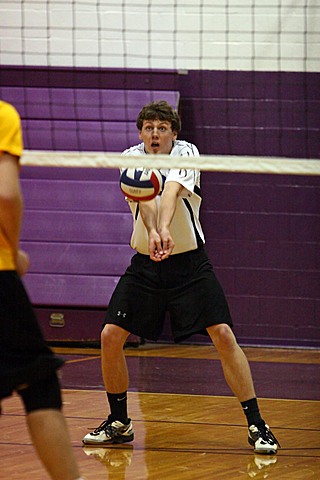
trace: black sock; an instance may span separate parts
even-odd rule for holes
[[[108,402],[109,402],[110,410],[109,420],[113,421],[118,420],[125,424],[128,423],[127,406],[127,391],[115,394],[107,392]]]
[[[251,399],[243,402],[241,402],[242,407],[247,419],[248,425],[249,426],[254,425],[258,426],[266,424],[265,423],[261,417],[256,397]]]

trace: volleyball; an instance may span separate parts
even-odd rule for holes
[[[136,169],[132,168],[128,168],[123,171],[120,178],[120,188],[126,197],[134,201],[147,201],[153,199],[162,191],[163,185],[163,178],[159,170],[155,169],[141,168]]]

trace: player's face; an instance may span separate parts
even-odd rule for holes
[[[142,129],[139,134],[140,139],[144,142],[146,152],[150,154],[169,154],[171,151],[173,145],[173,141],[177,138],[177,132],[173,132],[171,126],[171,122],[158,120],[144,120],[143,123]]]

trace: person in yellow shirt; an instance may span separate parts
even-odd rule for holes
[[[0,401],[16,392],[21,398],[25,408],[27,425],[35,448],[44,466],[53,480],[81,480],[79,470],[73,453],[66,421],[62,411],[61,390],[57,370],[64,364],[63,360],[55,356],[44,340],[33,309],[21,279],[28,269],[29,265],[28,255],[18,247],[23,210],[23,201],[19,178],[19,160],[23,150],[23,144],[20,118],[15,108],[10,104],[0,100]]]

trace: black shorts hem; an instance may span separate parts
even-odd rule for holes
[[[234,325],[230,322],[218,322],[207,326],[201,329],[193,330],[187,333],[173,333],[173,339],[175,343],[180,343],[186,340],[194,335],[200,335],[209,336],[209,335],[206,329],[214,325],[219,325],[224,324],[228,325],[232,330]]]
[[[108,316],[102,326],[102,330],[107,324],[115,325],[123,329],[133,335],[144,338],[145,339],[156,342],[159,338],[160,335],[151,335],[146,332],[142,332],[143,329],[139,329],[139,325],[138,324],[138,328],[135,328],[130,325],[126,325],[122,322],[112,318],[111,316]]]
[[[124,325],[122,320],[118,321],[109,316],[108,316],[103,324],[102,329],[105,325],[110,324],[115,325],[127,331],[131,334],[154,342],[158,342],[161,336],[162,331],[157,335],[151,335],[145,332],[138,328],[133,328],[129,325]],[[198,334],[200,335],[209,336],[207,329],[208,328],[214,325],[219,325],[224,324],[228,325],[233,330],[233,323],[230,321],[221,321],[216,323],[212,323],[209,325],[199,329],[200,328],[194,329],[188,332],[182,332],[176,333],[172,332],[172,340],[177,344],[182,342],[193,336]]]
[[[12,370],[7,369],[8,374],[0,374],[0,399],[11,396],[14,391],[18,390],[20,385],[31,385],[39,382],[51,376],[55,372],[62,367],[65,363],[63,359],[54,355],[46,356],[42,355],[29,362],[26,361],[25,365],[17,366],[11,369]]]

